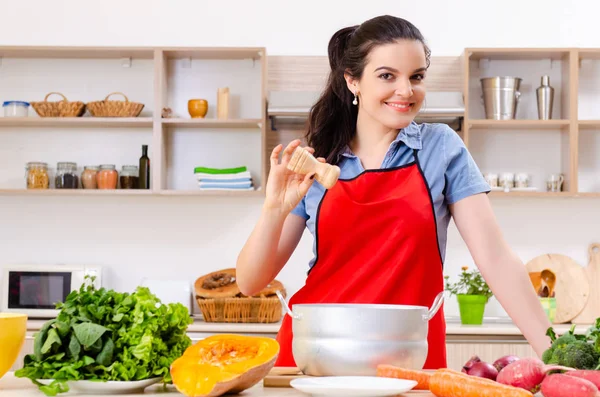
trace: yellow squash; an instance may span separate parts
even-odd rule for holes
[[[273,366],[279,353],[279,343],[273,338],[226,334],[221,334],[206,338],[189,347],[184,354],[172,363],[170,370],[174,386],[183,394],[189,397],[211,397],[220,396],[226,393],[238,393],[253,386],[262,380],[269,372]]]

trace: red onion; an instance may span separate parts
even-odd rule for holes
[[[520,359],[518,356],[511,355],[507,355],[500,358],[496,360],[493,364],[493,365],[497,370],[499,372],[505,367],[509,364]]]
[[[491,364],[484,362],[478,362],[474,363],[468,371],[468,375],[473,376],[490,379],[495,381],[497,376],[498,376],[498,372],[496,368]]]
[[[473,365],[474,364],[482,361],[481,360],[477,355],[473,356],[464,364],[464,365],[461,371],[461,372],[465,373],[469,373],[468,372]]]

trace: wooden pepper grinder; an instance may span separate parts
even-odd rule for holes
[[[304,174],[315,172],[315,179],[327,189],[330,189],[337,181],[340,174],[340,167],[326,163],[321,163],[308,151],[298,146],[293,153],[287,167],[290,170],[297,173]]]

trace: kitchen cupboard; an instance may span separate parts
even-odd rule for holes
[[[93,117],[87,112],[81,117],[40,117],[30,106],[27,117],[0,117],[0,195],[133,195],[140,196],[163,195],[197,195],[234,194],[242,196],[259,195],[266,175],[264,151],[266,111],[266,49],[262,47],[224,48],[138,48],[120,47],[106,48],[70,47],[0,47],[0,101],[43,101],[48,93],[57,92],[46,99],[50,102],[62,100],[61,93],[69,101],[91,102],[105,99],[112,92],[123,93],[129,101],[145,104],[139,117]],[[46,162],[51,170],[60,161],[76,161],[79,174],[85,165],[115,164],[118,171],[124,165],[137,165],[143,145],[148,145],[151,168],[151,190],[25,189],[24,166],[29,161]],[[193,169],[199,166],[221,168],[245,166],[250,170],[255,191],[226,191],[199,190]],[[209,103],[205,118],[191,118],[187,108],[190,99],[204,99]],[[225,87],[229,88],[228,114],[222,118],[217,116],[217,91]],[[125,100],[121,94],[110,95],[109,100]],[[165,107],[171,110],[170,118],[161,117]]]

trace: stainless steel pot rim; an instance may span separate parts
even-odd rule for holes
[[[292,310],[296,308],[300,309],[304,308],[313,309],[343,309],[370,309],[386,311],[409,310],[429,310],[429,307],[424,306],[393,304],[380,304],[358,303],[346,303],[348,304],[340,303],[318,303],[314,304],[292,304]]]

